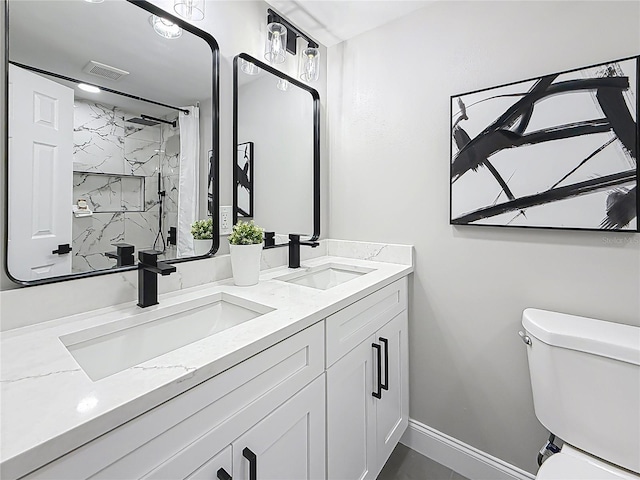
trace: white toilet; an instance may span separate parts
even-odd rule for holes
[[[535,309],[526,309],[523,313],[522,323],[526,333],[520,333],[527,346],[530,375],[536,416],[547,429],[565,442],[559,453],[553,455],[539,468],[536,480],[573,480],[640,479],[640,327],[626,325]]]

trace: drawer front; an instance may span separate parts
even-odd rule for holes
[[[243,410],[259,398],[281,403],[322,373],[324,369],[323,323],[319,323],[279,343],[102,436],[34,472],[25,478],[64,478],[68,480],[78,478],[104,478],[109,480],[140,478],[219,425],[224,425],[227,419]],[[201,462],[189,463],[185,470],[180,473],[182,479],[205,463],[206,458]],[[223,442],[217,442],[208,450],[210,454],[222,450],[235,436]],[[223,431],[232,428],[228,424]]]
[[[232,458],[232,449],[230,445],[210,460],[193,474],[189,476],[187,480],[212,480],[224,478],[222,471],[220,476],[217,475],[221,468],[233,479]],[[176,478],[174,477],[164,477],[167,478]]]
[[[326,320],[326,367],[330,366],[368,337],[372,335],[381,327],[399,313],[407,308],[407,278],[404,277],[330,316]]]

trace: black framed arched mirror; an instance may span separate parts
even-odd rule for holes
[[[167,264],[209,257],[218,250],[219,52],[215,38],[144,0],[115,0],[99,3],[77,1],[5,0],[7,81],[7,173],[5,194],[6,268],[10,278],[20,284],[32,285],[136,269],[135,251],[154,249]],[[194,222],[203,220],[206,240],[198,243],[191,231]]]

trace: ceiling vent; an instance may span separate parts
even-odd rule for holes
[[[120,78],[129,74],[129,72],[104,64],[95,61],[91,61],[83,68],[83,72],[96,76],[107,79],[115,81],[120,79]]]

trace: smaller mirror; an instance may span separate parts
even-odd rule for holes
[[[286,238],[289,233],[301,234],[315,240],[320,236],[319,94],[316,90],[282,73],[246,54],[240,54],[234,60],[234,140],[236,147],[236,155],[234,161],[234,224],[238,219],[252,220],[267,231],[274,231],[278,238]]]

